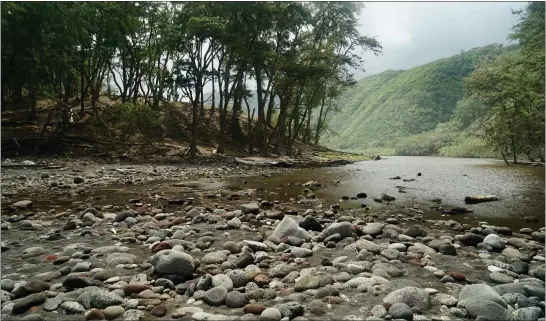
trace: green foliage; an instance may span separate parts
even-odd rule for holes
[[[333,115],[329,122],[330,126],[339,135],[329,135],[322,140],[328,147],[335,148],[359,150],[372,147],[383,147],[394,148],[403,154],[436,154],[446,140],[435,135],[425,137],[417,136],[404,142],[418,145],[403,147],[404,139],[434,130],[440,124],[449,121],[454,113],[457,102],[463,97],[463,79],[471,73],[479,60],[486,57],[494,57],[513,48],[505,48],[500,45],[495,44],[484,47],[476,48],[452,57],[440,60],[405,71],[388,71],[362,79],[353,89],[347,91],[336,101],[342,112]],[[425,139],[426,143],[419,141]]]
[[[103,115],[103,120],[107,127],[107,137],[117,142],[125,144],[129,143],[135,139],[150,142],[159,141],[164,138],[165,130],[163,126],[164,118],[161,113],[152,109],[149,105],[143,104],[123,103],[119,103],[111,106],[107,107]]]
[[[544,4],[530,3],[521,18],[520,23],[515,26],[512,38],[520,41],[520,47],[516,50],[501,55],[492,60],[482,62],[465,82],[465,98],[475,101],[473,108],[465,108],[460,115],[472,114],[479,122],[484,132],[486,141],[495,146],[507,164],[508,155],[515,164],[518,160],[519,155],[525,155],[530,159],[537,157],[544,160],[544,128],[545,124],[544,105],[544,63],[545,55],[544,22]]]

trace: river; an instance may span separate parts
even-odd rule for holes
[[[508,167],[501,161],[490,159],[477,159],[434,157],[411,157],[395,156],[376,161],[365,161],[341,167],[312,169],[307,169],[265,177],[247,179],[246,184],[242,184],[242,179],[235,179],[227,182],[227,186],[235,189],[243,187],[259,189],[261,196],[266,199],[286,200],[301,193],[302,187],[294,184],[314,180],[324,185],[314,191],[318,198],[325,200],[326,205],[333,203],[341,203],[343,207],[359,206],[362,202],[372,207],[377,206],[371,198],[378,193],[386,193],[395,197],[397,202],[426,204],[435,205],[430,201],[434,198],[442,198],[442,208],[461,206],[473,209],[475,213],[468,215],[455,215],[450,218],[464,223],[474,217],[478,220],[509,227],[513,229],[530,226],[522,218],[532,215],[539,218],[539,222],[532,225],[544,226],[545,201],[544,168],[517,166]],[[469,205],[464,204],[464,197],[473,195],[496,195],[500,201]],[[368,198],[363,200],[352,200],[340,202],[342,196],[354,196],[361,192],[367,193]],[[447,219],[437,211],[425,211],[425,219]],[[406,193],[399,193],[397,186],[404,186]],[[401,180],[388,179],[395,176],[400,176]],[[416,179],[406,183],[401,179]],[[271,196],[270,192],[279,193]],[[339,180],[338,184],[333,183]]]

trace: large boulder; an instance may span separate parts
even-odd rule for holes
[[[281,240],[289,236],[293,236],[302,239],[306,241],[312,238],[310,234],[304,229],[299,226],[292,218],[288,217],[284,217],[284,219],[278,224],[276,228],[272,234],[268,239],[272,242],[278,244],[282,242]]]
[[[508,307],[506,303],[502,298],[500,294],[493,288],[486,284],[472,284],[470,285],[465,285],[459,294],[459,301],[463,300],[467,302],[480,302],[491,301],[496,303],[500,305],[505,308]]]
[[[430,301],[430,297],[429,293],[424,290],[420,288],[414,287],[404,287],[404,288],[396,290],[390,293],[385,297],[384,297],[383,301],[393,304],[398,303],[403,303],[411,307],[416,307],[422,310],[425,310],[429,308],[431,304]]]
[[[163,250],[158,252],[152,257],[151,262],[153,266],[155,271],[161,274],[177,275],[185,277],[192,277],[195,269],[195,263],[193,257],[189,254],[178,251],[172,250]]]
[[[483,241],[483,243],[489,245],[493,250],[501,252],[505,247],[505,243],[503,239],[499,236],[496,234],[488,234]]]
[[[510,314],[506,308],[496,302],[486,300],[482,301],[476,301],[467,301],[465,305],[465,309],[472,318],[476,318],[480,317],[486,320],[497,320],[501,321],[506,320],[510,320]]]

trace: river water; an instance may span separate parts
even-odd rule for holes
[[[507,167],[502,161],[487,159],[475,159],[432,157],[390,157],[377,161],[365,161],[341,167],[305,169],[273,176],[247,179],[244,185],[241,178],[226,182],[227,186],[236,189],[243,187],[258,189],[264,199],[276,199],[285,201],[302,193],[302,187],[297,184],[309,181],[316,181],[324,185],[314,191],[318,198],[325,200],[325,205],[340,203],[346,207],[359,207],[362,202],[372,207],[377,206],[371,198],[378,193],[385,193],[396,197],[396,203],[406,203],[410,205],[414,203],[435,205],[430,201],[435,198],[442,198],[442,208],[461,206],[473,209],[474,214],[454,215],[448,218],[469,223],[472,219],[515,229],[531,226],[522,219],[530,214],[539,218],[539,222],[532,224],[534,228],[544,226],[545,202],[544,168],[516,166]],[[477,195],[496,195],[500,201],[469,205],[464,204],[464,197]],[[426,210],[424,217],[428,219],[447,219],[438,211]],[[369,198],[339,202],[342,196],[354,196],[361,192],[366,193]],[[399,193],[398,185],[405,187],[406,193]],[[401,180],[388,179],[395,176],[400,176]],[[416,179],[405,183],[403,179]]]

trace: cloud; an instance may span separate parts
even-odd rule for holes
[[[459,53],[461,49],[465,50],[494,43],[508,43],[507,39],[512,27],[519,18],[511,13],[512,9],[521,9],[527,5],[523,2],[406,2],[402,3],[386,2],[365,3],[365,8],[361,14],[359,31],[363,34],[370,36],[376,36],[383,46],[383,55],[376,57],[370,53],[364,53],[366,73],[356,73],[356,79],[391,69],[406,69]]]

